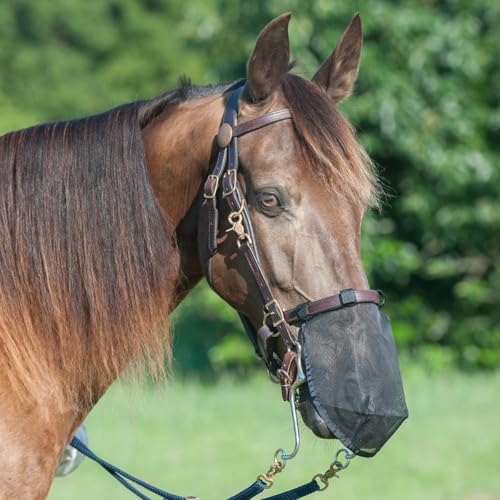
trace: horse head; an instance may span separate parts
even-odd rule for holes
[[[360,256],[360,234],[362,219],[367,208],[377,202],[378,186],[372,164],[353,133],[353,129],[337,108],[338,103],[351,93],[358,71],[362,41],[361,21],[358,15],[354,17],[335,48],[310,81],[290,72],[288,26],[290,15],[285,14],[270,22],[260,34],[248,63],[246,79],[230,86],[221,93],[192,100],[173,113],[191,132],[191,147],[205,154],[187,152],[203,180],[179,187],[193,202],[186,205],[177,225],[182,267],[186,277],[180,297],[204,274],[213,289],[240,314],[259,355],[263,357],[269,370],[292,380],[293,376],[289,373],[290,353],[300,347],[298,307],[311,306],[320,312],[367,301],[372,306],[353,308],[349,312],[349,327],[382,330],[378,309],[381,300],[377,291],[354,292],[368,287]],[[305,422],[319,438],[333,438],[334,433],[311,398],[311,379],[300,391],[300,410]],[[152,166],[152,179],[163,179],[165,167]],[[290,398],[290,383],[282,380],[284,398]],[[326,379],[334,360],[321,364]],[[292,362],[302,364],[302,353]]]

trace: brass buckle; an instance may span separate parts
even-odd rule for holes
[[[278,318],[270,324],[275,328],[285,322],[284,314],[279,304],[276,299],[272,299],[271,301],[264,305],[263,324],[267,324],[267,321],[270,317],[272,321],[273,314],[278,314]],[[275,310],[271,311],[269,310],[274,304]]]
[[[228,179],[228,181],[230,189],[229,191],[223,191],[222,195],[224,199],[225,198],[230,195],[234,193],[236,191],[237,183],[237,171],[234,169],[232,169],[225,172],[224,177]]]
[[[216,197],[219,185],[219,176],[213,174],[209,174],[207,178],[204,188],[204,198],[207,199],[212,199]],[[210,181],[213,181],[211,180],[215,180],[215,184],[213,188],[207,188],[207,186],[211,186]]]

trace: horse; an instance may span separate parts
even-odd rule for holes
[[[233,212],[212,183],[207,191],[205,180],[220,180],[210,170],[217,158],[217,152],[231,141],[232,127],[218,130],[228,101],[234,93],[235,84],[193,86],[186,80],[176,89],[153,98],[125,104],[95,116],[40,125],[3,135],[0,139],[0,497],[5,498],[45,499],[62,453],[79,425],[112,383],[126,370],[144,368],[159,377],[170,357],[168,319],[173,310],[209,270],[211,288],[243,316],[248,328],[255,331],[267,323],[275,344],[270,366],[290,351],[275,331],[284,325],[282,311],[350,287],[363,290],[369,285],[360,258],[360,228],[366,208],[376,205],[380,191],[374,167],[337,104],[351,93],[358,71],[362,42],[360,15],[355,15],[334,49],[310,81],[294,73],[289,62],[288,13],[271,21],[258,36],[236,99],[238,123],[254,122],[252,132],[241,134],[236,158],[241,166],[228,181],[237,182],[252,234],[238,232],[243,207]],[[322,439],[334,437],[312,403],[306,387],[301,396],[300,411],[307,426]],[[258,244],[258,262],[273,300],[264,305],[253,273],[239,248]],[[207,204],[211,200],[220,201],[216,219]],[[265,123],[255,121],[264,115],[274,117]],[[200,219],[212,227],[200,229]],[[367,313],[355,312],[363,322]]]

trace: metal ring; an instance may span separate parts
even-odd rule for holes
[[[274,462],[277,464],[281,465],[284,470],[286,463],[286,459],[283,457],[287,455],[287,454],[285,450],[282,448],[280,448],[275,451],[274,458]],[[279,459],[278,457],[279,454]]]
[[[228,216],[228,222],[231,224],[237,224],[242,222],[242,217],[241,212],[231,212]]]
[[[380,298],[381,296],[381,301],[378,305],[379,307],[383,307],[385,305],[386,301],[386,296],[384,292],[382,290],[378,289],[377,288],[377,293],[378,291]]]
[[[290,376],[286,371],[281,368],[279,368],[276,373],[280,375],[277,375],[283,377],[283,379],[285,379],[287,383],[286,385],[283,384],[283,380],[281,379],[280,378],[280,383],[286,387],[290,387],[290,382],[293,382]]]
[[[349,450],[345,448],[340,448],[336,453],[333,460],[332,464],[340,471],[345,469],[350,465],[350,461],[354,458],[355,458],[355,454],[353,453]],[[339,459],[339,455],[344,453],[345,463],[342,463]]]

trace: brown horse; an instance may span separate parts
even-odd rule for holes
[[[227,86],[193,87],[185,83],[181,88],[147,101],[124,105],[100,115],[72,121],[47,124],[7,134],[0,139],[0,498],[45,498],[63,450],[82,420],[111,384],[127,367],[144,365],[160,374],[170,347],[166,330],[169,314],[202,277],[197,236],[204,181],[214,158],[216,136],[227,97]],[[277,109],[289,108],[292,119],[274,123],[240,138],[238,178],[251,216],[261,262],[274,296],[284,309],[349,287],[366,289],[367,281],[360,260],[360,227],[365,208],[376,202],[377,186],[371,163],[335,104],[350,94],[357,75],[362,39],[360,18],[355,16],[337,46],[310,81],[289,72],[288,14],[272,21],[259,36],[248,66],[246,87],[239,100],[239,123]],[[217,251],[211,265],[212,286],[222,298],[247,317],[255,329],[262,325],[262,306],[250,274],[227,233],[226,211],[221,212]],[[301,408],[304,421],[320,437],[333,437],[307,399]]]

